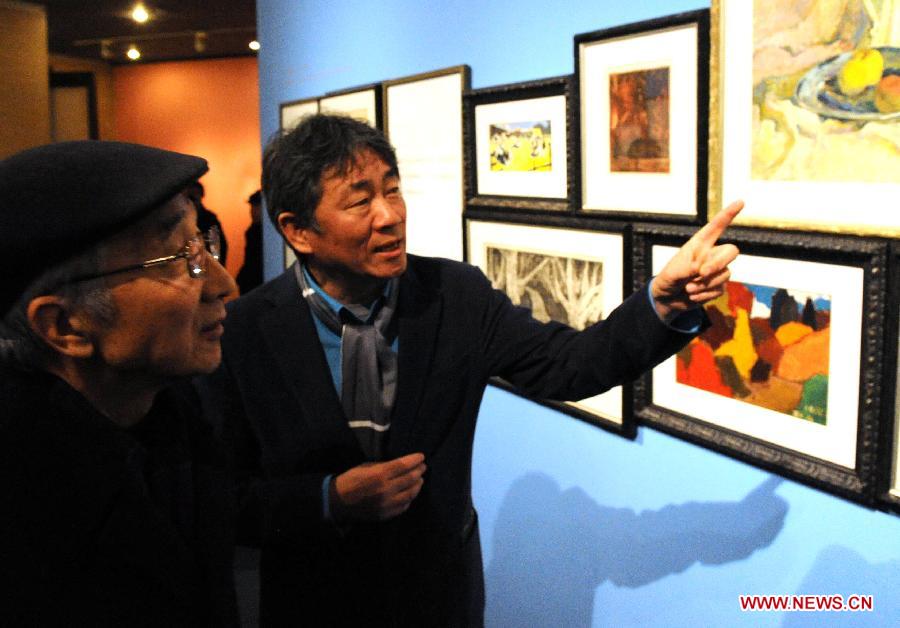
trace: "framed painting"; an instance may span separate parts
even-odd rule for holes
[[[380,82],[369,85],[354,87],[328,93],[319,99],[319,110],[323,113],[329,113],[345,115],[364,122],[376,128],[381,128],[382,112],[382,95]]]
[[[576,220],[553,220],[552,215],[546,224],[538,225],[511,221],[508,215],[483,210],[467,212],[467,256],[469,262],[481,268],[495,287],[508,295],[514,304],[529,308],[536,319],[544,321],[555,320],[580,330],[602,319],[624,299],[623,289],[628,283],[625,251],[627,246],[626,226],[621,223],[609,223],[606,230],[600,231]],[[631,410],[632,392],[629,384],[587,399],[566,403],[539,399],[535,400],[627,437],[633,437],[635,433]],[[498,379],[495,384],[518,393],[512,385]]]
[[[862,502],[870,500],[875,481],[885,300],[886,243],[849,237],[790,234],[776,231],[729,229],[721,241],[737,244],[742,254],[730,265],[731,275],[724,295],[704,306],[711,325],[675,356],[661,364],[643,379],[635,395],[639,421],[802,481]],[[693,233],[690,229],[643,224],[635,226],[634,245],[635,283],[657,274],[680,245]]]
[[[889,286],[888,313],[886,326],[885,343],[883,413],[884,421],[880,441],[880,463],[881,479],[878,493],[881,503],[896,512],[900,514],[900,384],[900,325],[900,241],[894,240],[891,244],[889,267]]]
[[[575,39],[575,78],[579,97],[581,174],[579,207],[583,210],[625,215],[634,218],[702,223],[706,218],[708,69],[709,41],[709,10],[700,10],[578,35]]]
[[[406,235],[409,253],[463,260],[463,135],[462,94],[470,88],[470,70],[467,65],[448,68],[388,81],[383,84],[384,102],[384,129],[396,151],[407,210]]]
[[[283,131],[292,128],[306,116],[319,112],[319,98],[308,98],[281,103],[279,107],[279,117],[280,129]]]
[[[468,206],[511,207],[522,209],[568,210],[574,186],[576,160],[571,153],[573,145],[569,140],[573,123],[569,75],[550,79],[497,86],[470,91],[464,96],[467,192]]]
[[[747,205],[737,222],[764,226],[879,235],[900,235],[900,214],[882,206],[900,194],[900,4],[892,0],[864,0],[834,3],[824,0],[712,0],[712,30],[710,130],[711,141],[709,201],[711,212],[740,197]]]

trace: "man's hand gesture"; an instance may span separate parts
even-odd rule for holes
[[[697,307],[721,295],[730,276],[728,264],[738,256],[738,248],[732,244],[716,245],[718,239],[743,207],[743,201],[736,201],[719,213],[682,246],[653,280],[651,290],[659,317],[668,322],[684,311]]]

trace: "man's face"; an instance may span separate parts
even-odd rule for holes
[[[225,316],[224,297],[236,289],[234,282],[219,263],[207,256],[205,278],[191,278],[186,260],[180,259],[159,266],[122,273],[108,277],[117,314],[111,324],[94,324],[92,332],[97,354],[104,364],[119,372],[160,379],[211,372],[221,361],[220,341]],[[108,270],[182,252],[187,240],[197,232],[195,211],[185,196],[180,194],[110,241],[110,252],[102,267]]]
[[[380,285],[387,279],[401,275],[406,270],[405,229],[406,208],[400,189],[399,175],[371,150],[364,150],[357,153],[355,162],[346,175],[338,175],[333,168],[323,173],[321,183],[322,195],[314,214],[318,227],[301,229],[300,244],[292,242],[299,251],[307,256],[307,263],[315,278],[329,294],[343,300],[350,300]]]

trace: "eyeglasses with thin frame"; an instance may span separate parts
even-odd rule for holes
[[[157,258],[105,272],[80,276],[69,280],[68,283],[72,283],[91,280],[125,272],[144,269],[167,264],[182,258],[186,261],[190,277],[198,279],[205,277],[207,273],[207,255],[218,262],[221,254],[221,237],[218,227],[213,226],[205,233],[198,232],[188,240],[180,252],[175,254]]]

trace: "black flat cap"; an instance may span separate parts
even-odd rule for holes
[[[155,208],[166,202],[208,170],[207,162],[202,158],[140,145],[105,141],[75,141],[47,145],[27,150],[0,161],[0,265],[6,277],[0,285],[0,317],[5,314],[31,282],[47,269],[130,225]]]

